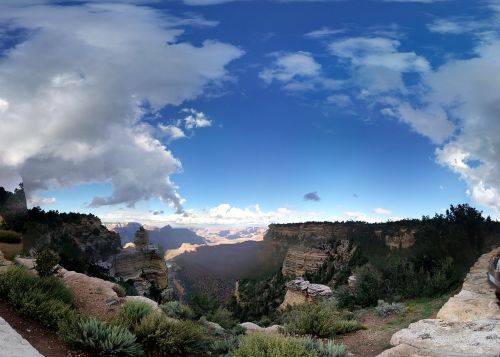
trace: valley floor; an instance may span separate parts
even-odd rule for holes
[[[439,310],[454,293],[436,298],[428,299],[423,298],[405,301],[408,308],[407,312],[396,316],[386,317],[380,317],[377,313],[374,308],[359,310],[357,314],[357,320],[365,325],[368,329],[359,331],[346,335],[337,337],[334,342],[346,345],[347,349],[356,356],[369,357],[376,356],[385,350],[391,347],[390,340],[394,333],[421,319],[434,318]]]

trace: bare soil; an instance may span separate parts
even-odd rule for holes
[[[26,317],[17,312],[6,300],[0,298],[0,315],[15,330],[45,357],[83,357],[87,355],[71,351],[70,351],[61,340],[55,330],[47,327],[36,321]]]

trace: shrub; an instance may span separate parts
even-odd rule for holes
[[[127,296],[127,292],[125,288],[123,286],[116,284],[115,284],[112,289],[117,293],[118,297],[123,297]]]
[[[235,326],[236,325],[236,321],[233,317],[232,313],[228,310],[225,308],[218,308],[217,310],[207,316],[207,319],[220,325],[225,329],[229,329]]]
[[[402,303],[388,303],[382,300],[379,300],[377,305],[376,310],[379,316],[387,316],[400,314],[406,312],[406,306]]]
[[[302,340],[305,347],[306,351],[313,353],[318,357],[344,357],[346,353],[345,347],[342,345],[336,345],[333,340],[328,340],[325,344],[321,341],[316,340],[309,337],[302,338]]]
[[[335,298],[339,307],[342,308],[352,309],[354,307],[355,303],[355,298],[352,291],[350,287],[346,285],[344,285],[335,290]]]
[[[142,348],[136,341],[136,337],[126,329],[120,326],[107,325],[99,320],[92,318],[82,318],[74,317],[63,320],[59,325],[59,332],[64,342],[74,349],[90,352],[92,355],[101,356],[121,356],[125,357],[140,356],[144,355]]]
[[[127,301],[122,307],[120,311],[116,314],[111,323],[114,325],[123,327],[133,332],[141,320],[153,312],[153,308],[149,304],[139,301]]]
[[[194,318],[194,314],[190,308],[189,306],[182,304],[177,301],[171,301],[160,305],[160,307],[164,313],[168,316],[172,318],[179,319],[190,319]]]
[[[57,265],[59,264],[60,260],[59,256],[55,253],[48,249],[44,249],[37,253],[35,264],[35,269],[40,277],[49,276],[57,272]]]
[[[190,321],[180,321],[174,320],[161,313],[152,313],[145,317],[137,327],[135,331],[137,338],[149,349],[157,349],[162,353],[167,355],[178,354],[194,354],[203,352],[206,346],[206,341],[204,335],[204,330],[198,325]]]
[[[0,275],[0,295],[7,298],[15,308],[25,315],[36,319],[49,326],[56,326],[59,320],[67,317],[71,312],[71,306],[73,298],[72,292],[67,288],[56,277],[48,277],[42,278],[35,276],[22,267],[10,266],[6,271]]]
[[[277,335],[272,335],[260,333],[252,333],[242,337],[238,348],[233,352],[233,357],[279,357],[283,356],[292,357],[316,357],[317,353],[314,351],[307,351],[304,341],[301,339],[287,336]]]
[[[210,350],[217,355],[220,356],[228,355],[233,351],[237,349],[239,345],[240,337],[238,336],[229,336],[223,339],[213,341],[210,346]]]
[[[194,294],[190,301],[190,305],[193,312],[196,318],[200,318],[202,316],[206,316],[212,313],[219,308],[219,302],[214,298],[210,296],[203,294]]]
[[[15,244],[22,242],[22,235],[14,231],[8,230],[1,230],[0,228],[0,242],[4,243]]]
[[[358,269],[356,272],[356,280],[353,289],[354,297],[357,304],[363,306],[363,307],[375,305],[382,295],[383,283],[382,275],[375,267],[370,264],[366,264]]]
[[[362,329],[363,325],[352,319],[352,315],[336,310],[331,304],[324,302],[298,305],[290,308],[284,313],[283,318],[287,332],[299,335],[312,335],[323,338],[333,337],[335,335]]]

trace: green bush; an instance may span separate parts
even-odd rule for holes
[[[111,323],[114,325],[123,327],[133,332],[142,319],[153,312],[153,308],[149,304],[139,301],[127,301],[122,307],[120,311],[116,314]]]
[[[234,318],[232,314],[228,309],[224,308],[219,308],[207,316],[207,320],[214,322],[220,325],[225,329],[229,329],[233,328],[236,324],[236,320]]]
[[[327,302],[321,302],[319,303],[298,305],[288,308],[283,315],[283,319],[286,331],[293,334],[300,335],[311,335],[323,338],[328,338],[336,335],[358,330],[363,328],[363,325],[352,319],[352,315],[346,313],[342,311],[338,311],[333,305]]]
[[[383,294],[383,280],[382,275],[372,264],[367,264],[356,270],[356,280],[353,288],[353,292],[356,303],[357,304],[364,307],[369,306],[374,306]]]
[[[211,352],[216,354],[217,356],[221,356],[230,355],[231,352],[237,349],[239,345],[240,338],[241,337],[232,335],[222,339],[215,340],[211,343],[210,348]]]
[[[342,345],[336,345],[333,340],[329,340],[325,343],[321,341],[308,337],[303,337],[302,340],[305,347],[306,351],[313,353],[318,357],[344,357],[346,353],[345,347]]]
[[[35,269],[40,277],[49,276],[57,272],[57,266],[60,261],[59,255],[48,249],[44,249],[37,253],[35,264]]]
[[[136,337],[124,327],[108,325],[94,318],[83,318],[73,317],[61,321],[59,325],[59,333],[65,343],[73,349],[85,351],[97,356],[108,356],[112,357],[119,356],[127,357],[144,356],[144,353],[140,345],[136,341]]]
[[[335,294],[335,298],[339,307],[341,308],[352,309],[354,306],[356,301],[351,288],[347,285],[343,285],[336,289],[334,293]]]
[[[233,353],[233,357],[313,357],[317,357],[318,355],[316,351],[307,351],[304,341],[301,339],[287,336],[277,335],[272,335],[260,333],[252,333],[242,337],[239,346]]]
[[[137,327],[135,331],[137,338],[149,349],[156,350],[167,355],[180,354],[196,354],[204,351],[207,343],[204,330],[198,325],[190,321],[180,321],[174,320],[161,313],[152,313],[145,317]]]
[[[0,242],[4,243],[15,244],[22,242],[22,235],[14,231],[8,230],[1,230],[0,228]]]
[[[196,318],[200,318],[202,316],[206,316],[212,313],[219,308],[219,304],[218,300],[210,296],[203,294],[196,294],[192,296],[190,302],[190,306]]]
[[[182,304],[177,301],[171,301],[160,305],[160,307],[164,313],[168,316],[172,318],[179,319],[192,319],[194,318],[194,314],[190,308],[189,306]]]
[[[126,289],[122,286],[118,284],[115,284],[112,289],[116,292],[118,297],[123,297],[127,296],[127,293]]]
[[[400,314],[405,312],[406,310],[406,306],[402,303],[394,303],[396,302],[390,303],[386,302],[383,300],[379,300],[377,305],[376,310],[379,316],[387,316]]]
[[[54,277],[50,277],[40,278],[30,273],[24,268],[16,266],[10,266],[6,271],[0,275],[0,295],[8,299],[15,308],[23,314],[32,318],[36,319],[49,326],[56,326],[59,320],[67,317],[71,312],[71,307],[73,299],[73,295],[71,291],[63,285],[61,281]]]

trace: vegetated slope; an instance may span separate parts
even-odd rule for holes
[[[500,223],[484,218],[480,212],[467,205],[450,206],[445,214],[438,214],[433,217],[384,223],[370,224],[363,222],[312,222],[293,224],[270,225],[265,241],[287,252],[282,269],[265,281],[242,281],[239,285],[239,302],[232,311],[243,312],[247,318],[258,320],[263,310],[262,306],[266,305],[270,311],[277,305],[275,300],[279,298],[277,283],[293,278],[296,273],[304,276],[312,282],[330,285],[336,291],[339,302],[345,307],[374,305],[380,299],[403,299],[422,296],[437,296],[457,287],[463,279],[466,272],[481,254],[500,244]],[[353,287],[347,287],[347,280],[352,273],[357,276]]]
[[[265,242],[248,241],[243,243],[200,247],[194,252],[190,252],[179,255],[173,261],[172,278],[182,285],[184,289],[184,298],[188,299],[195,293],[201,293],[217,297],[222,301],[227,301],[234,291],[236,281],[241,278],[252,277],[257,279],[268,272],[273,272],[280,268],[282,260],[279,256],[273,256],[273,247]]]
[[[190,229],[182,228],[174,228],[169,225],[159,228],[148,228],[146,229],[149,235],[150,243],[163,247],[163,250],[175,249],[180,247],[183,243],[198,244],[205,244],[205,240]],[[137,231],[141,226],[141,223],[129,222],[128,224],[122,225],[110,225],[111,229],[119,234],[121,238],[122,245],[133,242],[134,236]]]

